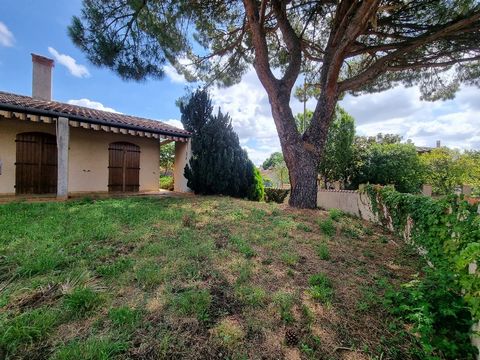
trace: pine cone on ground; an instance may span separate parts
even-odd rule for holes
[[[286,330],[285,337],[285,341],[287,346],[295,346],[298,344],[299,340],[297,333],[295,329],[290,328]]]

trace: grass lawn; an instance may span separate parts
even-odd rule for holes
[[[379,228],[335,212],[293,210],[283,206],[216,197],[162,199],[142,198],[73,201],[64,203],[14,203],[0,206],[0,358],[49,359],[282,359],[406,359],[414,357],[415,341],[404,330],[403,325],[389,314],[382,304],[382,295],[389,286],[397,286],[411,278],[416,260],[401,244]]]

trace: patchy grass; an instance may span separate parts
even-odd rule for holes
[[[328,277],[323,273],[319,273],[309,277],[308,282],[310,286],[309,292],[313,299],[321,302],[325,304],[330,304],[333,297],[333,288],[332,283]]]
[[[410,280],[415,272],[416,257],[404,251],[402,243],[380,229],[336,211],[295,210],[283,205],[250,202],[222,197],[166,198],[135,198],[97,200],[87,199],[62,203],[14,203],[0,206],[0,358],[13,359],[209,359],[218,358],[241,359],[253,358],[354,359],[414,359],[419,350],[415,338],[405,331],[405,326],[383,308],[383,292]]]

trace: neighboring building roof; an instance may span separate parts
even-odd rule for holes
[[[106,125],[161,134],[170,135],[181,137],[191,137],[188,131],[171,126],[160,121],[104,111],[53,101],[48,101],[37,99],[27,96],[19,95],[0,91],[0,110],[16,112],[26,112],[38,115],[42,115],[54,117],[66,117],[72,120],[83,121],[101,125]]]
[[[432,152],[431,151],[435,148],[430,147],[426,147],[416,146],[416,149],[417,153],[421,154],[426,153]]]

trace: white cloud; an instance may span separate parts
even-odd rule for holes
[[[359,97],[347,96],[340,104],[355,117],[357,128],[357,132],[361,135],[374,135],[380,132],[387,133],[394,133],[402,135],[404,140],[411,139],[417,146],[435,146],[436,140],[441,140],[442,145],[464,149],[480,149],[480,107],[478,103],[479,89],[474,87],[465,87],[461,89],[454,100],[430,102],[420,100],[420,93],[418,88],[409,88],[399,87],[381,93],[364,95]]]
[[[102,103],[90,100],[86,98],[81,98],[83,99],[74,99],[68,100],[68,104],[86,107],[97,110],[99,110],[116,113],[121,113],[114,109],[109,107],[104,106]]]
[[[13,34],[4,23],[0,21],[0,45],[2,46],[9,47],[13,46],[15,40]]]
[[[420,93],[418,88],[397,87],[384,92],[364,95],[356,97],[348,95],[339,104],[355,117],[358,135],[375,135],[380,132],[400,134],[405,140],[412,139],[418,146],[435,146],[436,140],[441,140],[443,145],[464,149],[480,149],[480,90],[475,87],[465,87],[461,89],[454,100],[430,102],[420,100]],[[257,164],[262,163],[272,152],[281,150],[279,141],[266,92],[256,76],[254,70],[249,70],[240,83],[227,88],[214,88],[211,92],[214,107],[220,106],[223,112],[228,112],[232,118],[234,128],[239,136],[241,145],[247,150],[251,159]],[[292,97],[290,106],[295,114],[303,111],[303,104]],[[315,101],[309,101],[307,105],[309,109],[314,109]]]
[[[87,77],[91,76],[86,66],[79,64],[77,64],[76,60],[72,57],[68,55],[64,54],[60,54],[57,50],[52,47],[48,47],[48,50],[57,62],[66,67],[73,76],[81,78]]]
[[[173,126],[177,128],[184,129],[183,125],[180,120],[174,119],[169,119],[167,120],[161,120],[162,122],[167,124],[171,126]]]
[[[243,78],[240,83],[227,88],[215,88],[211,90],[212,102],[216,108],[220,107],[224,113],[228,112],[232,119],[233,126],[240,139],[241,144],[247,151],[251,160],[257,165],[263,162],[272,152],[279,151],[280,147],[275,125],[271,113],[270,106],[267,95],[263,87],[259,81],[254,70],[250,70]]]
[[[166,76],[174,83],[182,84],[186,84],[187,82],[185,78],[182,74],[179,74],[175,68],[172,65],[168,64],[163,67]]]

